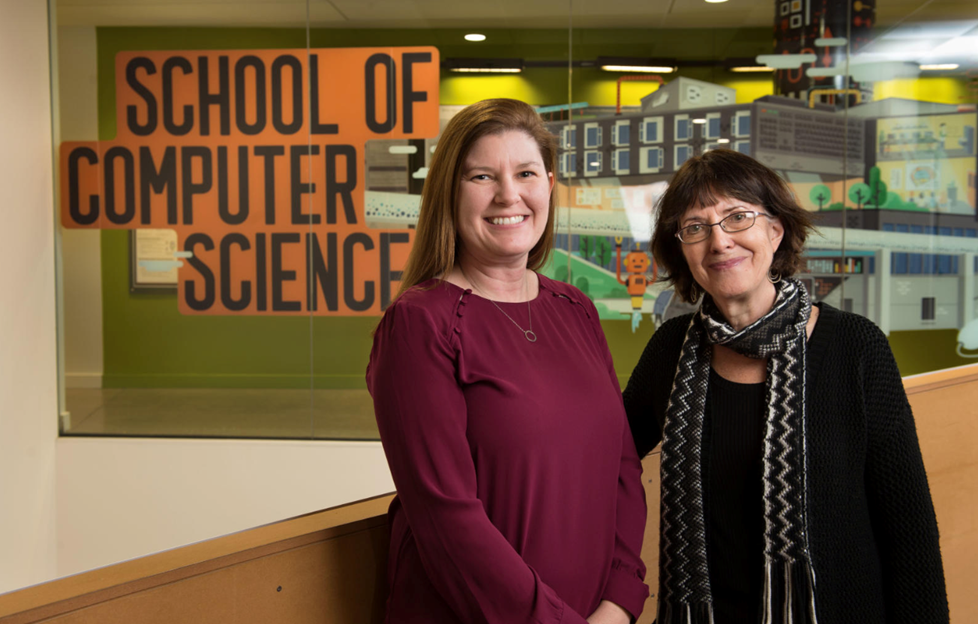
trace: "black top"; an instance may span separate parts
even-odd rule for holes
[[[743,624],[757,619],[760,594],[763,588],[763,542],[764,524],[762,500],[763,444],[766,387],[764,383],[742,384],[726,380],[711,369],[705,408],[703,451],[706,480],[704,487],[704,509],[706,518],[707,550],[715,624]]]
[[[808,522],[810,552],[815,575],[816,610],[819,621],[831,624],[946,624],[949,620],[937,525],[913,420],[900,375],[885,336],[869,319],[843,312],[823,303],[817,324],[808,344],[806,363]],[[649,453],[661,440],[665,412],[690,314],[669,320],[653,334],[624,392],[625,407],[640,457]],[[704,472],[707,485],[712,477]]]

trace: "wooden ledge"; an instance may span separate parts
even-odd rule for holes
[[[959,367],[910,376],[903,378],[905,390],[908,396],[938,389],[949,386],[974,382],[978,381],[978,363]]]
[[[15,624],[22,621],[35,621],[169,583],[181,580],[307,544],[367,530],[386,523],[386,514],[394,494],[388,494],[332,508],[131,560],[19,590],[0,596],[0,623]]]

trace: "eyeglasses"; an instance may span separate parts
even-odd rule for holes
[[[710,237],[713,226],[719,225],[724,232],[731,233],[740,232],[751,228],[755,223],[757,215],[772,218],[771,215],[755,211],[739,211],[731,214],[715,223],[696,223],[680,229],[675,235],[683,244],[692,244],[704,241]]]

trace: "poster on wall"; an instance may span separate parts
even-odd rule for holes
[[[130,232],[130,290],[134,292],[168,290],[176,290],[178,282],[178,269],[182,263],[178,260],[177,233],[172,229],[139,229]]]
[[[439,54],[433,46],[335,49],[121,52],[115,59],[116,137],[110,141],[62,143],[60,152],[61,222],[67,228],[173,231],[176,241],[172,257],[146,260],[176,263],[179,310],[187,315],[378,315],[392,300],[413,239],[412,230],[386,219],[367,220],[365,154],[367,141],[382,139],[397,142],[435,138],[439,130]],[[162,243],[149,237],[148,244],[158,250]]]

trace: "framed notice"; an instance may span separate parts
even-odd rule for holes
[[[177,234],[175,230],[165,229],[141,229],[130,231],[130,292],[157,292],[161,290],[177,290],[178,279],[177,270],[182,263],[175,255],[177,248]]]

